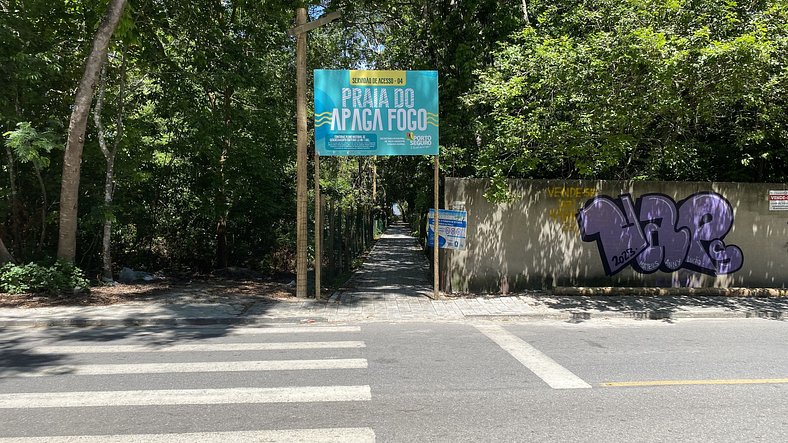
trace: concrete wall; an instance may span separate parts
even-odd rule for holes
[[[769,211],[768,190],[788,190],[788,184],[597,181],[514,180],[509,182],[514,201],[494,205],[482,197],[488,186],[486,180],[446,178],[444,207],[449,208],[462,201],[468,213],[467,247],[464,251],[441,250],[441,281],[446,292],[507,292],[530,288],[545,288],[560,286],[735,287],[768,287],[785,288],[788,284],[788,211]]]

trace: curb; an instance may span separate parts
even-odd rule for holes
[[[788,320],[788,311],[777,310],[715,311],[645,311],[612,311],[608,312],[566,311],[539,313],[507,314],[470,314],[455,318],[438,319],[432,318],[402,318],[397,321],[456,321],[461,319],[472,320],[553,320],[573,322],[614,319],[641,320],[711,319],[759,319]],[[156,317],[144,319],[136,318],[59,318],[12,320],[0,320],[0,328],[15,328],[28,327],[37,328],[60,327],[154,327],[158,326],[175,327],[204,326],[235,326],[292,323],[312,324],[317,323],[332,323],[327,318],[306,316],[273,318],[267,317],[188,317],[184,318],[164,317]],[[365,322],[384,321],[392,321],[387,318],[376,319],[372,318],[357,319],[351,316],[334,322],[361,321]]]
[[[633,311],[599,312],[577,311],[559,313],[495,314],[478,314],[464,315],[465,319],[481,319],[514,320],[518,319],[527,320],[560,320],[572,322],[579,322],[589,320],[624,319],[633,320],[662,320],[685,319],[749,319],[754,318],[780,320],[788,320],[788,311],[762,310],[753,310],[749,311],[713,311],[709,312],[689,311],[678,312],[660,311]]]
[[[552,288],[553,295],[577,296],[707,296],[730,297],[742,297],[769,298],[788,297],[788,289],[768,288],[744,288],[740,287],[722,288],[689,288],[685,287],[673,288],[631,287],[559,287]]]

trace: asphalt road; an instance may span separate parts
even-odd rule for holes
[[[138,328],[75,329],[8,329],[0,331],[0,441],[82,441],[484,441],[788,441],[788,324],[780,320],[615,321],[506,323],[368,323],[337,326],[280,324],[259,328],[142,329]]]

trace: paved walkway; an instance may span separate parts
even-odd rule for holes
[[[788,297],[737,297],[682,295],[639,296],[633,295],[586,296],[530,293],[499,297],[451,298],[431,300],[432,288],[429,276],[429,266],[416,240],[410,236],[405,225],[392,225],[377,242],[363,266],[356,272],[345,286],[327,301],[303,300],[262,301],[241,296],[231,302],[205,303],[196,298],[178,297],[179,302],[145,301],[104,306],[35,308],[0,308],[0,327],[23,326],[88,326],[241,324],[382,321],[452,321],[467,319],[552,319],[568,321],[613,318],[640,319],[715,318],[753,318],[788,319]]]

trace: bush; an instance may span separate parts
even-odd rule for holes
[[[0,267],[0,291],[10,293],[46,292],[52,294],[64,292],[71,292],[75,289],[86,290],[89,286],[89,282],[84,276],[82,271],[72,263],[60,261],[49,267],[33,263],[18,265],[8,263]]]

